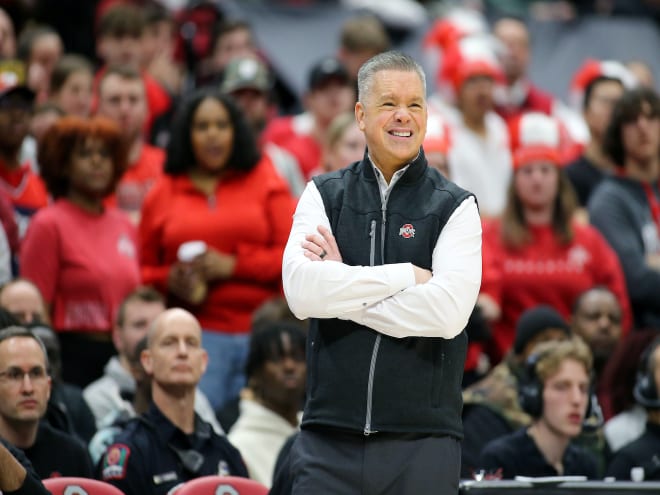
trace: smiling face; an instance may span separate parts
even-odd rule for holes
[[[360,129],[364,132],[370,156],[381,170],[397,170],[406,165],[417,156],[426,132],[427,110],[424,87],[420,78],[415,71],[382,70],[374,75],[369,93],[365,96],[363,101],[357,103],[355,109],[356,118]]]
[[[227,164],[233,150],[234,130],[229,113],[224,105],[219,101],[213,98],[205,98],[199,105],[194,113],[191,124],[191,144],[199,168],[208,173],[217,173],[223,170]]]

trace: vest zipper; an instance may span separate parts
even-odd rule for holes
[[[381,339],[381,335],[379,333],[376,338],[372,353],[369,373],[366,418],[364,430],[364,435],[368,436],[373,433],[377,433],[377,431],[371,429],[372,402],[373,386],[373,379],[375,370],[376,360]]]
[[[371,429],[372,406],[373,398],[373,382],[378,351],[382,336],[379,332],[376,338],[374,345],[370,364],[367,395],[366,416],[365,420],[364,435],[368,436],[373,433],[379,432]],[[381,210],[382,214],[381,225],[381,263],[384,263],[385,232],[386,220],[386,211],[387,195],[382,204]],[[375,231],[376,221],[372,219],[370,236],[371,238],[371,247],[370,258],[371,266],[374,266],[375,256]]]
[[[371,225],[370,231],[369,235],[371,244],[370,245],[370,266],[374,266],[375,264],[375,245],[376,239],[375,241],[376,231],[376,220],[372,220]]]
[[[380,335],[378,335],[375,342],[371,358],[368,382],[368,388],[366,410],[366,417],[365,422],[364,435],[367,436],[374,432],[371,431],[371,411],[372,403],[373,381],[373,376],[375,368],[375,362],[380,340]],[[369,234],[370,238],[370,266],[375,266],[376,235],[376,220],[372,220]]]

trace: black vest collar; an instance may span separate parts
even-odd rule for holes
[[[425,156],[423,149],[420,147],[418,155],[410,163],[408,168],[402,177],[397,181],[403,184],[411,184],[417,182],[423,175],[428,165]],[[369,158],[369,151],[366,149],[361,165],[363,175],[366,180],[376,181],[376,175],[372,163]]]

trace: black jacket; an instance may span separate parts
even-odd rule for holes
[[[644,469],[644,481],[656,480],[660,480],[660,425],[647,422],[645,432],[636,440],[626,445],[616,452],[608,467],[607,476],[613,476],[618,480],[631,480],[631,469],[634,467],[640,467]]]
[[[156,405],[152,404],[149,410],[141,416],[130,420],[123,432],[115,437],[115,443],[108,448],[98,467],[100,479],[118,487],[127,495],[165,495],[174,487],[189,480],[203,476],[221,474],[248,477],[247,470],[237,449],[229,443],[226,437],[217,435],[209,424],[195,416],[195,430],[193,434],[187,435],[178,428],[160,411]]]

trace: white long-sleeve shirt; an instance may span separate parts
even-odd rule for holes
[[[331,230],[320,193],[313,182],[309,182],[299,201],[294,217],[292,229],[283,257],[283,283],[285,295],[292,311],[299,318],[334,318],[347,319],[366,326],[386,335],[399,338],[417,336],[453,338],[464,329],[476,301],[481,281],[481,226],[476,203],[471,196],[456,208],[439,236],[432,255],[432,279],[425,284],[416,284],[412,263],[387,264],[376,266],[352,266],[330,260],[312,261],[305,257],[302,245],[307,234],[317,233],[317,226],[322,225]],[[406,169],[399,170],[388,185],[376,168],[382,195],[384,199]]]

